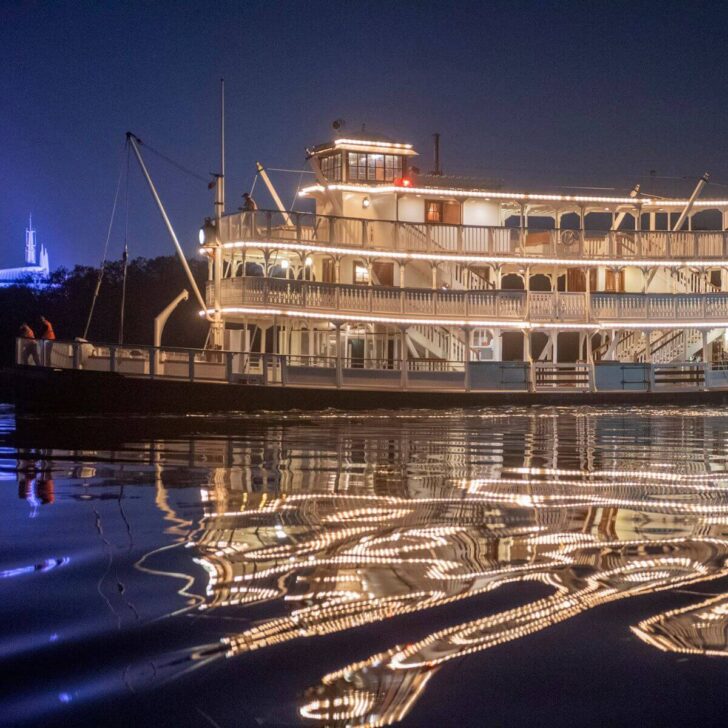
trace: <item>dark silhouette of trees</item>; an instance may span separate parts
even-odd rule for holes
[[[198,315],[199,307],[177,257],[168,256],[149,259],[137,258],[128,262],[124,333],[124,344],[151,345],[153,341],[153,319],[184,287],[190,292],[189,300],[180,304],[169,320],[164,332],[163,345],[200,348],[204,345],[208,327],[204,319]],[[98,268],[77,265],[71,270],[61,268],[51,274],[49,287],[41,288],[33,285],[30,280],[22,284],[0,289],[0,363],[11,364],[13,356],[13,340],[25,320],[38,335],[40,314],[52,321],[58,340],[70,340],[83,335],[98,276]],[[119,334],[123,265],[120,260],[107,264],[88,335],[89,340],[99,342],[117,342]],[[193,259],[188,261],[197,282],[203,292],[207,273],[207,263]]]

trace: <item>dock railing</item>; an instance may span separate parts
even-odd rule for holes
[[[521,256],[566,259],[580,258],[629,259],[728,259],[728,232],[720,230],[708,231],[654,231],[574,229],[561,228],[547,229],[529,227],[462,225],[355,218],[291,211],[284,214],[276,210],[258,210],[224,215],[221,220],[219,233],[222,243],[250,241],[276,241],[315,246],[339,246],[372,250],[377,249],[429,253],[448,253],[506,256]]]
[[[340,357],[268,353],[102,344],[85,341],[50,341],[18,338],[15,343],[15,365],[60,370],[105,373],[124,377],[207,383],[330,388],[453,391],[520,391],[543,392],[728,390],[728,366],[724,363],[678,362],[654,364],[621,362],[563,363],[504,361],[455,361],[409,358],[404,362],[395,358]]]

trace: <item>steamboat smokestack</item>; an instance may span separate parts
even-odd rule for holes
[[[433,174],[439,176],[443,173],[440,166],[440,133],[433,133],[434,149],[434,169]]]

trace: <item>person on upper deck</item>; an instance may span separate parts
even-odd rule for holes
[[[246,212],[257,211],[258,207],[255,201],[249,193],[246,192],[242,194],[243,200],[243,205],[241,209]]]

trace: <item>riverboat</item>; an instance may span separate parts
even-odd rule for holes
[[[211,330],[205,350],[184,350],[161,347],[161,331],[174,303],[159,318],[153,347],[103,345],[84,341],[39,343],[40,367],[25,367],[27,341],[17,341],[15,378],[20,402],[54,399],[61,381],[65,390],[89,386],[89,397],[102,396],[107,405],[114,390],[129,405],[154,402],[155,408],[217,408],[466,404],[473,403],[681,399],[692,401],[728,394],[728,368],[725,357],[728,322],[728,200],[701,196],[709,175],[700,178],[690,198],[662,198],[634,189],[625,193],[595,195],[510,191],[499,185],[417,171],[413,145],[374,134],[346,133],[306,151],[313,181],[298,192],[311,211],[275,208],[225,211],[224,175],[217,176],[214,214],[201,226],[199,253],[207,259],[209,274],[205,292],[189,279]],[[182,249],[143,161],[140,141],[130,134],[129,139],[180,255]]]

